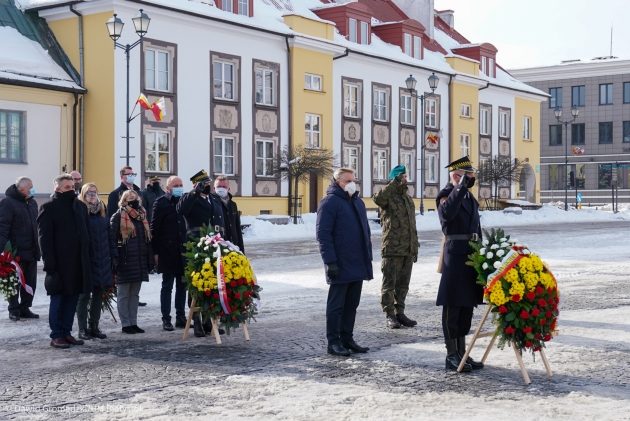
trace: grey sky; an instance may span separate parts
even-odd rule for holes
[[[630,0],[435,0],[435,10],[454,9],[455,28],[472,42],[490,42],[499,49],[497,61],[506,69],[558,64],[563,60],[574,59],[590,60],[595,57],[608,56],[610,52],[610,30],[613,25],[613,55],[622,58],[630,59]]]

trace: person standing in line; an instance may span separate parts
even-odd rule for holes
[[[233,200],[232,194],[230,192],[229,181],[225,175],[218,175],[214,181],[215,198],[222,206],[224,216],[225,228],[223,238],[239,247],[244,254],[244,246],[240,215],[237,205]]]
[[[161,186],[161,182],[160,178],[156,176],[151,176],[153,177],[148,178],[146,187],[141,192],[141,196],[143,205],[147,212],[147,219],[151,222],[152,216],[153,206],[156,200],[160,197],[164,195],[165,193]]]
[[[340,356],[349,356],[351,352],[364,353],[370,349],[359,345],[355,342],[353,334],[357,309],[360,302],[363,281],[373,279],[371,235],[365,205],[356,190],[354,170],[341,167],[334,172],[334,180],[328,189],[326,195],[320,202],[317,213],[317,239],[326,274],[326,281],[330,285],[328,295],[326,311],[326,333],[328,345],[327,350],[329,354]]]
[[[77,322],[79,326],[79,339],[90,340],[93,338],[104,339],[108,337],[100,330],[99,325],[101,313],[103,292],[113,286],[112,264],[110,251],[111,237],[110,224],[106,214],[105,204],[99,199],[97,186],[93,183],[87,183],[82,186],[79,198],[88,208],[88,229],[90,237],[90,263],[92,288],[90,292],[80,294],[77,309]]]
[[[77,196],[80,194],[83,180],[80,172],[76,170],[74,170],[70,172],[71,177],[72,175],[74,189]]]
[[[146,212],[141,204],[139,194],[133,190],[128,190],[123,193],[119,202],[119,208],[110,220],[111,225],[112,239],[110,247],[117,286],[117,307],[122,326],[122,332],[128,334],[144,333],[145,331],[138,326],[137,315],[140,289],[143,282],[149,282],[149,272],[152,266],[151,237],[149,223],[146,218]]]
[[[465,337],[470,330],[474,307],[483,303],[483,289],[476,281],[477,275],[473,267],[466,264],[468,257],[473,251],[469,243],[471,241],[480,241],[482,233],[480,223],[479,204],[470,190],[475,184],[475,171],[469,158],[465,156],[448,164],[450,182],[438,193],[436,204],[444,238],[441,263],[441,277],[436,304],[443,307],[442,316],[442,325],[447,353],[445,364],[445,369],[456,371],[465,353]],[[469,357],[462,368],[464,372],[483,368],[483,363],[475,361]]]
[[[155,265],[158,273],[162,273],[162,284],[160,298],[161,302],[162,324],[164,330],[169,331],[174,330],[171,320],[171,300],[173,287],[175,283],[175,327],[184,328],[186,323],[185,309],[186,291],[186,285],[183,278],[184,272],[184,245],[186,241],[186,230],[184,218],[177,213],[176,206],[184,192],[182,179],[176,176],[170,176],[166,184],[166,193],[155,201],[150,224]]]
[[[27,177],[19,177],[14,184],[10,185],[5,192],[5,196],[0,202],[0,252],[9,242],[20,259],[19,263],[24,273],[26,285],[31,288],[32,294],[20,286],[18,293],[9,299],[8,311],[10,320],[17,321],[21,319],[36,319],[40,316],[30,310],[32,304],[37,282],[37,262],[40,258],[40,250],[38,241],[37,224],[38,205],[34,198],[35,192],[31,179]]]
[[[68,348],[72,345],[83,345],[83,340],[74,338],[71,332],[79,294],[89,292],[91,288],[90,258],[89,251],[90,243],[88,227],[88,213],[86,205],[76,198],[72,177],[68,174],[61,174],[54,179],[55,191],[50,201],[42,205],[37,219],[42,257],[44,262],[45,287],[50,298],[49,321],[51,332],[51,346],[55,348]]]
[[[398,165],[391,170],[387,186],[373,196],[374,202],[379,206],[382,229],[382,261],[381,268],[383,276],[381,292],[381,306],[386,315],[386,320],[388,328],[397,329],[402,326],[413,327],[418,323],[405,315],[405,303],[410,281],[413,263],[417,261],[418,249],[418,238],[416,229],[415,206],[408,192],[406,169],[404,165]]]

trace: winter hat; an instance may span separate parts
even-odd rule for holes
[[[406,173],[406,169],[404,165],[398,165],[391,170],[389,174],[389,180],[392,180],[398,176]]]

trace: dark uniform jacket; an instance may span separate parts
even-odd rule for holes
[[[443,234],[447,237],[444,243],[442,272],[437,299],[437,305],[472,307],[483,302],[483,288],[476,283],[476,273],[473,267],[466,265],[468,255],[473,253],[468,240],[464,239],[449,240],[448,235],[471,235],[475,233],[481,238],[480,216],[478,211],[479,205],[477,201],[467,188],[459,185],[455,187],[450,183],[437,195],[436,203]]]
[[[70,295],[91,292],[90,243],[88,228],[88,213],[86,205],[76,198],[70,199],[57,193],[53,193],[52,200],[41,206],[37,220],[39,228],[39,238],[44,265],[43,269],[46,273],[45,286],[48,295]]]
[[[222,205],[211,195],[204,197],[198,192],[194,190],[183,195],[180,199],[177,205],[177,211],[184,219],[186,223],[186,227],[188,236],[198,236],[199,230],[204,224],[216,232],[218,230],[223,236],[223,231],[225,227]]]
[[[184,262],[183,255],[186,238],[186,227],[184,219],[176,210],[176,206],[180,198],[175,197],[168,193],[160,197],[155,201],[152,214],[153,214],[150,225],[152,236],[153,253],[158,255],[158,261],[157,272],[176,275],[183,275],[184,271]]]
[[[316,229],[321,257],[325,265],[336,264],[339,269],[336,279],[326,279],[329,284],[340,284],[373,279],[371,234],[364,202],[358,196],[358,191],[350,197],[338,184],[334,183],[327,189],[327,194],[320,202],[317,213],[317,225]]]
[[[418,241],[416,228],[415,209],[413,201],[407,193],[408,187],[397,180],[394,180],[373,196],[374,202],[379,206],[380,210],[382,229],[382,257],[407,256],[417,257],[418,251]]]
[[[119,202],[120,198],[125,191],[129,190],[125,184],[121,182],[120,186],[116,189],[111,192],[108,197],[107,210],[107,214],[109,220],[113,215],[119,208]],[[140,187],[134,184],[133,189],[140,195]]]
[[[165,193],[159,185],[155,187],[151,184],[141,191],[142,205],[146,210],[147,214],[147,219],[151,222],[153,209],[154,204],[157,199],[165,194]]]
[[[236,203],[232,199],[232,195],[228,193],[229,199],[226,204],[217,194],[212,197],[222,205],[225,223],[225,231],[223,235],[223,238],[238,246],[244,254],[244,247],[240,216]]]
[[[37,226],[36,220],[38,211],[38,206],[36,201],[32,198],[25,198],[17,189],[16,185],[11,185],[5,192],[6,197],[0,201],[0,253],[4,248],[6,243],[10,241],[12,247],[22,261],[36,261],[40,259],[40,253],[38,241]]]

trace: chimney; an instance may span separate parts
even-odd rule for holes
[[[426,29],[426,33],[430,38],[434,38],[434,0],[392,0],[409,18],[414,19],[421,23]]]
[[[450,28],[454,28],[454,11],[452,10],[443,10],[441,11],[436,11],[436,14],[444,21],[448,24]]]

